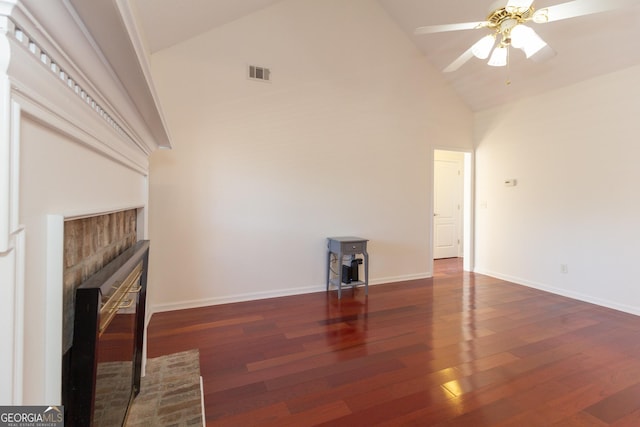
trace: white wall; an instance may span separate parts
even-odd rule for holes
[[[432,197],[432,146],[471,148],[472,115],[375,1],[365,0],[286,0],[152,56],[152,71],[174,141],[174,150],[155,152],[151,158],[150,204],[150,234],[153,244],[150,265],[151,301],[158,310],[320,290],[324,289],[326,236],[355,235],[370,239],[371,281],[377,283],[431,275],[430,220]],[[271,68],[272,83],[249,81],[245,76],[248,63]]]
[[[637,285],[636,267],[640,240],[640,193],[637,188],[640,178],[638,137],[640,130],[640,66],[600,77],[497,109],[476,114],[475,121],[477,145],[476,174],[476,271],[633,313],[640,314],[640,289]],[[504,187],[503,180],[517,178],[517,187]],[[561,273],[561,264],[567,265],[567,273]]]

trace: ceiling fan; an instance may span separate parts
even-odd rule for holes
[[[488,16],[485,21],[438,25],[423,26],[415,29],[414,33],[418,35],[461,30],[489,29],[489,33],[480,39],[442,71],[452,72],[457,70],[474,56],[480,59],[485,59],[489,58],[488,65],[495,66],[507,66],[509,56],[509,47],[519,48],[524,52],[527,58],[546,57],[550,52],[556,54],[539,35],[527,24],[531,22],[535,24],[542,24],[621,8],[640,3],[638,0],[575,0],[535,10],[533,4],[535,0],[497,0],[492,5]]]

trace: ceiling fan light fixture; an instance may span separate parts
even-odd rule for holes
[[[494,49],[492,55],[488,62],[488,65],[496,67],[507,66],[507,60],[508,50],[507,46],[501,44],[501,45]]]
[[[513,47],[522,49],[525,52],[527,59],[547,45],[532,28],[524,25],[518,25],[511,30],[511,43]]]
[[[516,48],[523,48],[527,42],[527,41],[531,36],[530,32],[530,28],[524,25],[517,25],[512,29],[510,33],[511,39],[511,45]]]
[[[495,43],[496,38],[495,34],[489,34],[477,41],[472,47],[472,52],[474,56],[480,59],[486,59],[488,58]]]

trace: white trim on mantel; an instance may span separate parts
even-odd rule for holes
[[[46,322],[45,347],[48,354],[53,355],[46,359],[45,377],[43,383],[45,394],[45,401],[55,405],[61,405],[61,397],[60,393],[62,382],[62,361],[63,309],[63,292],[64,240],[64,217],[60,215],[47,215],[47,235],[46,294],[47,304],[45,316]]]
[[[43,51],[54,58],[57,64],[69,74],[99,104],[118,122],[139,147],[150,153],[159,147],[171,148],[169,133],[149,76],[140,77],[148,66],[148,58],[144,53],[132,50],[131,45],[141,44],[136,39],[140,36],[123,25],[130,15],[128,10],[123,11],[110,2],[104,2],[98,7],[85,7],[90,13],[84,11],[86,16],[79,15],[73,7],[74,1],[65,0],[50,2],[39,0],[19,0],[10,17],[27,35],[35,40]],[[94,39],[95,34],[90,25],[106,21],[110,32],[100,39]],[[128,64],[123,70],[116,65]],[[88,23],[81,21],[85,18],[92,20]],[[84,2],[74,2],[81,6]]]
[[[0,351],[0,377],[5,379],[6,386],[0,389],[0,404],[20,404],[22,400],[21,392],[22,378],[22,360],[23,348],[22,344],[24,279],[24,230],[18,226],[19,150],[19,109],[11,98],[11,80],[7,72],[11,61],[11,49],[9,41],[4,35],[12,26],[8,18],[0,16],[0,322],[3,326],[0,330],[0,340],[5,351]],[[2,2],[0,6],[0,11],[12,10],[12,3]]]
[[[31,38],[10,20],[7,37],[11,47],[11,63],[8,71],[11,77],[11,90],[15,97],[19,94],[24,100],[21,104],[22,109],[38,120],[50,123],[55,123],[55,127],[74,139],[89,145],[93,149],[128,166],[141,171],[149,169],[146,163],[149,152],[132,138],[125,126],[112,117],[117,117],[116,113],[108,112],[101,104],[100,98],[76,80],[74,76],[63,68],[55,57],[45,52],[36,41]],[[62,99],[68,108],[63,109],[57,108]],[[46,114],[48,119],[41,119]]]

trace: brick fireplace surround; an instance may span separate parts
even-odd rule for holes
[[[129,210],[65,221],[64,226],[64,259],[63,282],[64,289],[63,304],[63,352],[67,351],[71,345],[73,333],[73,302],[75,290],[84,281],[134,244],[137,240],[137,229],[136,225],[137,213],[136,209]]]

